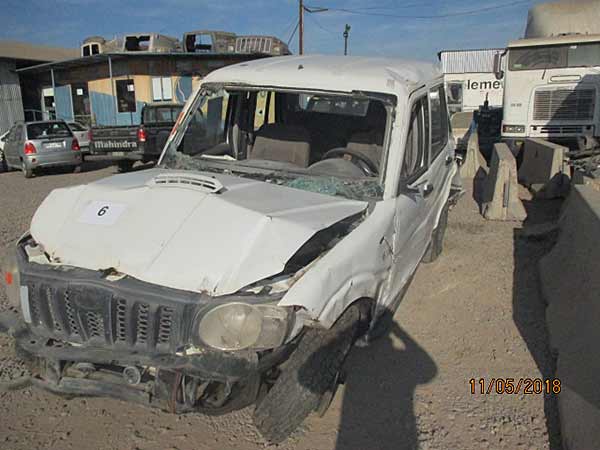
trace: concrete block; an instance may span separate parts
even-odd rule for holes
[[[570,170],[567,156],[568,148],[539,138],[526,139],[523,148],[523,160],[518,172],[518,178],[520,182],[534,191],[537,197],[542,198],[555,198],[567,196],[570,185]]]
[[[485,160],[479,149],[479,142],[477,128],[473,127],[470,132],[467,143],[465,158],[460,168],[460,174],[463,179],[472,179],[478,174],[480,167],[487,171],[487,165]]]
[[[600,391],[597,380],[600,373],[600,326],[600,250],[597,243],[600,238],[600,193],[591,186],[578,186],[573,187],[565,203],[559,222],[559,238],[551,251],[542,258],[539,265],[541,291],[547,304],[546,319],[551,348],[558,354],[556,376],[560,379],[562,389],[558,397],[561,432],[565,449],[576,450],[600,449]]]
[[[515,220],[524,221],[527,215],[523,205],[518,195],[518,191],[519,187],[517,177],[516,161],[508,146],[504,143],[495,143],[489,171],[483,188],[482,203],[482,214],[486,219],[495,220]]]

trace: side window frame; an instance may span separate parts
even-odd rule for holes
[[[439,84],[435,85],[428,90],[427,96],[429,104],[430,118],[430,158],[429,160],[430,164],[439,156],[443,153],[444,148],[448,145],[450,128],[449,121],[449,117],[445,95],[446,95],[443,82]],[[433,117],[431,103],[431,93],[437,91],[439,99],[439,110],[442,115],[439,118],[439,122],[442,127],[440,131],[443,134],[441,143],[438,148],[434,148],[433,141]]]
[[[415,95],[413,100],[410,104],[410,109],[409,122],[404,142],[404,147],[405,151],[401,162],[400,175],[400,181],[398,189],[398,194],[402,193],[404,187],[413,183],[423,176],[429,170],[430,164],[431,142],[431,124],[428,90]],[[418,145],[422,145],[421,163],[421,167],[413,173],[406,176],[403,172],[404,165],[410,132],[412,125],[413,110],[419,103],[417,130],[422,130],[422,135],[418,141]]]

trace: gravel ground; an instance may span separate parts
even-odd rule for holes
[[[444,253],[436,263],[421,266],[396,315],[391,334],[367,348],[354,348],[347,362],[347,379],[324,418],[310,417],[300,431],[278,448],[304,450],[326,449],[351,450],[458,449],[561,450],[554,397],[541,395],[471,394],[469,379],[551,377],[554,364],[547,349],[543,302],[539,299],[536,263],[552,244],[552,237],[526,234],[528,227],[556,218],[558,202],[526,203],[531,216],[526,224],[483,221],[469,192],[450,213]],[[250,409],[217,418],[196,415],[176,416],[110,399],[82,398],[68,400],[34,389],[0,394],[0,449],[27,449],[180,449],[253,450],[267,447],[252,425]],[[115,168],[94,167],[79,174],[55,173],[25,181],[20,173],[0,173],[0,248],[14,242],[27,228],[35,209],[51,189],[88,182],[115,173]],[[8,357],[7,339],[0,340],[0,364]]]

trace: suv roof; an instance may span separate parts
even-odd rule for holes
[[[211,72],[204,78],[203,83],[242,84],[252,86],[262,86],[311,90],[323,90],[344,92],[361,91],[385,93],[405,96],[416,87],[443,76],[438,64],[433,63],[391,58],[315,55],[313,56],[287,56],[261,59],[228,66]]]

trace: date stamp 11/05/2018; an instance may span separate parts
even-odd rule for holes
[[[561,389],[561,380],[556,378],[472,378],[469,381],[470,394],[475,395],[506,394],[511,395],[524,394],[528,395],[541,394],[555,395],[560,393]]]

